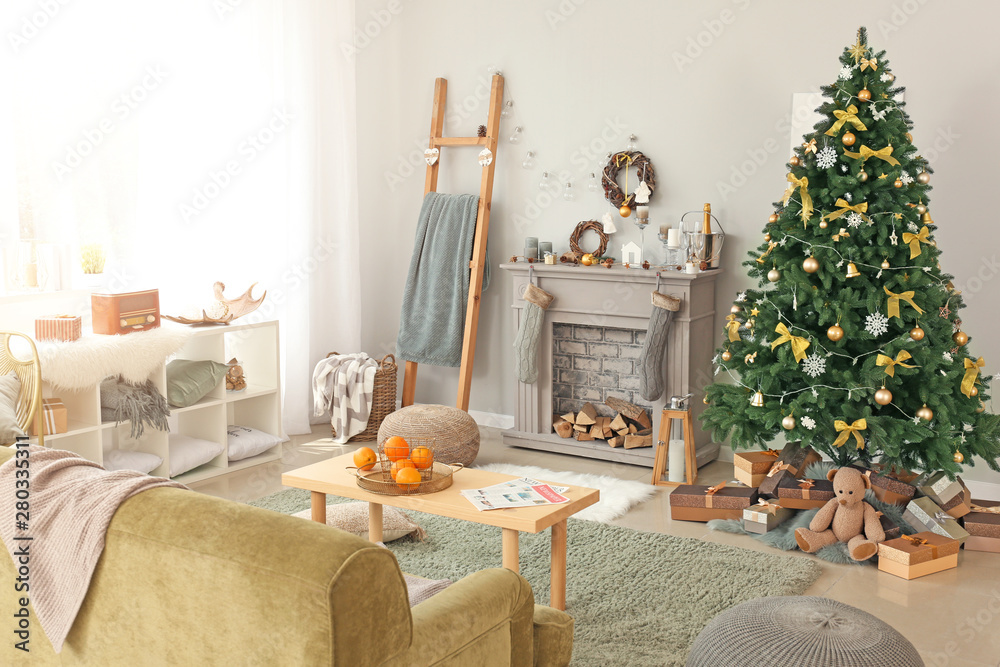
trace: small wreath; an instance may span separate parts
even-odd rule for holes
[[[571,251],[579,258],[586,254],[590,254],[596,257],[603,256],[607,249],[609,237],[604,231],[603,225],[600,221],[591,220],[589,221],[583,221],[578,224],[571,235],[569,241]],[[581,236],[585,231],[595,231],[600,239],[600,245],[596,250],[588,253],[580,248],[579,243]]]
[[[626,205],[634,207],[636,194],[623,192],[616,179],[623,165],[627,171],[629,166],[636,166],[639,182],[645,181],[651,193],[656,190],[655,175],[650,159],[638,151],[623,151],[612,155],[603,172],[602,184],[605,192],[606,199],[617,208]]]

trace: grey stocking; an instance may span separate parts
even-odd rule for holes
[[[681,303],[680,299],[654,291],[651,296],[653,306],[637,369],[640,379],[640,395],[644,400],[652,402],[660,398],[664,388],[664,375],[663,364],[668,334],[672,320]]]
[[[543,290],[529,283],[528,287],[523,297],[526,302],[522,310],[521,322],[514,342],[515,354],[515,369],[517,378],[521,382],[530,384],[536,382],[538,377],[537,358],[537,349],[544,313],[552,301],[554,297]]]

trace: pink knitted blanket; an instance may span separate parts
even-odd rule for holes
[[[60,651],[86,595],[92,575],[104,548],[106,532],[112,518],[121,503],[137,493],[160,486],[186,487],[168,479],[151,477],[135,471],[105,471],[102,467],[71,452],[33,446],[16,448],[17,453],[0,467],[0,536],[15,562],[15,570],[26,565],[28,590],[18,594],[29,598],[39,623],[56,652]]]

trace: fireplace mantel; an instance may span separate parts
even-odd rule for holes
[[[514,333],[520,325],[530,266],[537,286],[556,297],[545,315],[538,348],[539,379],[534,385],[516,382],[515,426],[502,434],[506,445],[558,452],[652,467],[655,447],[634,449],[612,448],[603,441],[582,442],[558,437],[553,431],[553,324],[570,324],[646,331],[652,306],[650,296],[657,282],[656,271],[618,267],[530,264],[518,262],[502,264],[501,268],[513,274],[512,308]],[[719,446],[710,442],[710,434],[698,428],[697,417],[703,409],[704,387],[712,381],[712,356],[717,333],[714,326],[715,283],[722,270],[716,269],[696,274],[662,271],[660,292],[681,298],[681,308],[675,315],[668,337],[664,363],[665,392],[653,405],[654,444],[662,408],[671,395],[694,394],[691,404],[696,421],[695,435],[700,466],[716,457]]]

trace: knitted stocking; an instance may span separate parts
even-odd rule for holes
[[[518,381],[530,384],[536,382],[538,376],[537,359],[537,349],[544,312],[555,297],[530,283],[523,297],[526,302],[522,311],[522,319],[514,342],[515,354],[515,369]]]
[[[660,397],[664,388],[664,377],[663,364],[668,332],[675,312],[679,310],[681,302],[678,298],[653,291],[652,296],[652,308],[646,336],[637,368],[640,379],[640,395],[644,400],[652,402]]]

